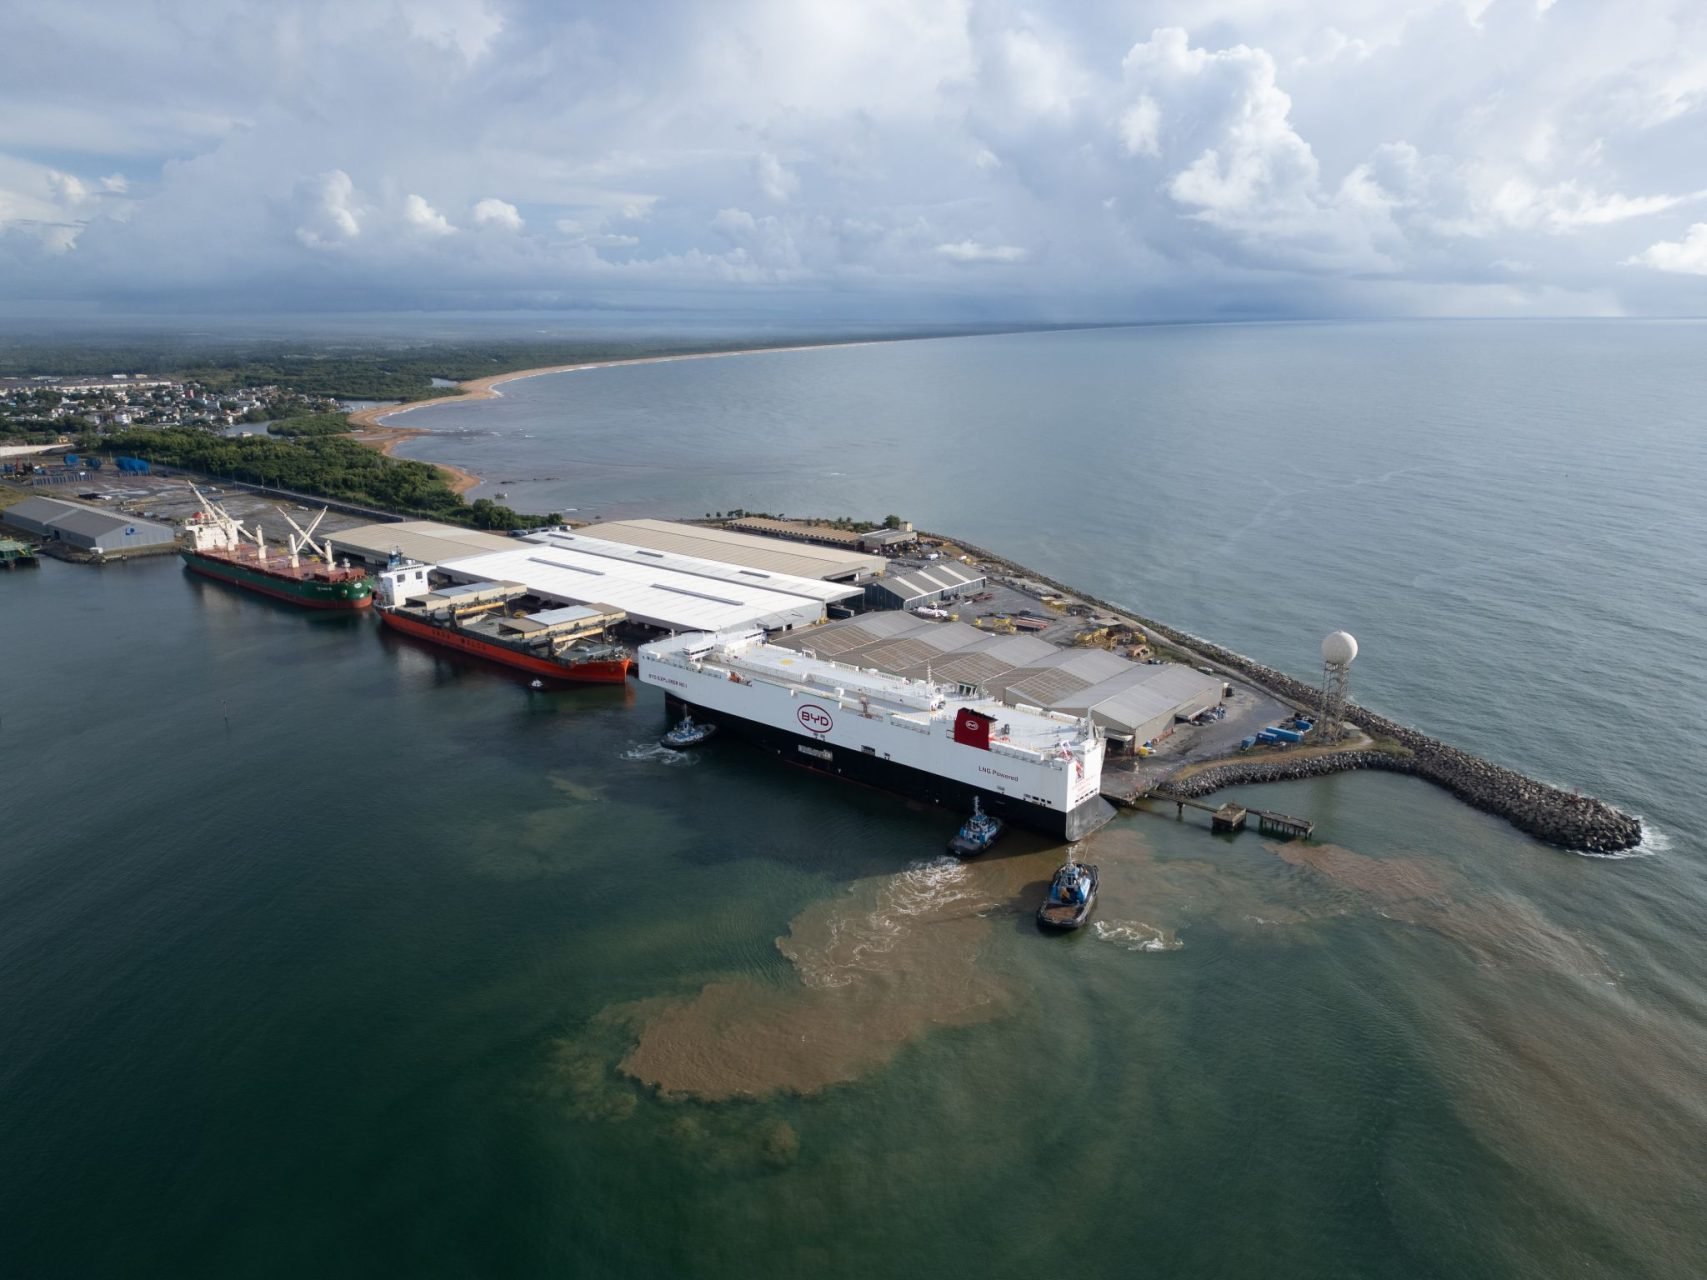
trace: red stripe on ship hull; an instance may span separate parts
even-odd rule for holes
[[[269,596],[304,608],[328,610],[357,610],[370,607],[372,602],[372,594],[352,600],[320,600],[274,588],[237,576],[220,572],[208,564],[194,560],[186,560],[186,565],[191,571],[221,582]]]
[[[389,610],[381,610],[380,617],[384,624],[407,635],[450,649],[472,655],[548,678],[583,683],[624,683],[633,659],[599,660],[570,665],[521,653],[459,632],[437,627]]]

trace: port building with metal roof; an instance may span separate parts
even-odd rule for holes
[[[593,538],[578,532],[550,534],[524,540],[506,540],[504,550],[440,562],[438,572],[458,582],[505,581],[522,583],[540,598],[565,605],[594,604],[624,611],[632,621],[661,630],[684,632],[761,628],[773,631],[809,626],[824,619],[827,605],[859,596],[861,588]]]
[[[1100,648],[1062,648],[1031,635],[992,635],[960,622],[936,622],[897,611],[863,615],[775,638],[774,643],[839,663],[976,690],[1013,707],[1032,707],[1092,718],[1113,740],[1127,744],[1148,742],[1169,730],[1179,716],[1190,716],[1221,701],[1223,680],[1180,664],[1139,664]]]
[[[861,536],[858,532],[828,524],[787,521],[766,517],[749,516],[732,519],[727,523],[730,529],[747,531],[771,537],[854,549],[858,548]]]
[[[866,606],[873,609],[911,609],[982,588],[987,578],[962,564],[947,560],[929,563],[923,567],[868,583],[864,594]]]
[[[168,525],[56,498],[30,497],[6,509],[2,516],[6,523],[48,542],[59,542],[84,550],[106,554],[146,547],[170,546],[176,539],[176,531]]]
[[[417,520],[374,523],[334,532],[326,536],[337,554],[377,567],[388,563],[395,549],[405,557],[426,564],[438,564],[446,560],[508,549],[515,545],[515,540],[500,535],[433,521]]]
[[[884,572],[887,561],[881,556],[835,547],[810,544],[720,528],[653,519],[602,522],[580,528],[577,533],[634,546],[738,564],[750,568],[833,581],[862,582]]]

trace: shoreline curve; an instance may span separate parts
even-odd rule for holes
[[[350,423],[358,429],[350,438],[387,456],[394,456],[397,447],[409,440],[434,433],[429,429],[390,425],[387,421],[413,410],[446,404],[501,398],[500,385],[540,376],[615,367],[730,357],[868,346],[916,339],[880,338],[795,345],[788,345],[591,360],[505,372],[459,383],[457,392],[418,401],[374,406],[348,414]],[[447,475],[452,489],[460,496],[484,482],[480,476],[453,464],[431,463]]]

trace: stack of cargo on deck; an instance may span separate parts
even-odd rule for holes
[[[385,626],[422,640],[528,672],[539,679],[580,683],[623,683],[633,663],[627,650],[611,639],[610,630],[626,620],[622,611],[602,606],[511,609],[530,593],[523,583],[483,581],[428,589],[426,566],[403,561],[379,575],[381,618]]]

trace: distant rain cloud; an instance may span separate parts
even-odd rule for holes
[[[909,314],[1130,318],[1178,315],[1700,313],[1707,262],[1700,138],[1707,123],[1707,27],[1697,0],[1636,0],[1616,6],[1492,0],[1322,0],[1309,11],[1242,0],[1205,7],[1180,1],[836,0],[793,6],[734,0],[715,12],[677,0],[561,12],[526,0],[420,0],[342,0],[334,23],[312,0],[223,0],[221,22],[182,24],[158,7],[67,0],[0,10],[0,47],[13,53],[0,84],[0,279],[11,297],[96,301],[112,297],[313,305],[323,294],[455,306],[472,290],[521,303],[543,292],[611,300],[641,289],[649,300],[880,313],[905,298]]]

